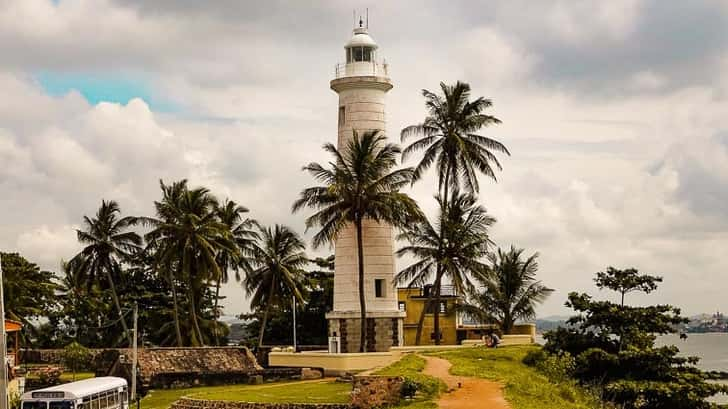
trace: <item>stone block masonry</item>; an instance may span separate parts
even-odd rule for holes
[[[170,409],[351,409],[351,404],[331,404],[309,403],[273,403],[251,402],[242,402],[220,401],[202,400],[183,398],[173,403]]]

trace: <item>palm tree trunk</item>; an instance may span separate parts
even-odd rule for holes
[[[219,346],[218,327],[218,312],[219,294],[221,283],[219,278],[216,283],[215,301],[214,306],[214,341],[216,346]]]
[[[443,272],[439,271],[435,281],[435,299],[434,322],[435,345],[440,345],[440,328],[439,321],[441,293],[441,283],[442,273]]]
[[[115,285],[112,278],[111,273],[109,268],[105,268],[107,278],[112,294],[112,298],[119,315],[121,323],[125,336],[126,336],[130,346],[131,346],[132,342],[132,337],[130,333],[122,312],[120,304],[116,290]]]
[[[259,333],[258,344],[258,353],[260,353],[263,343],[264,333],[270,309],[275,288],[275,277],[271,281],[271,286],[269,290],[269,293],[264,312],[264,314]]]
[[[173,299],[173,308],[175,325],[175,329],[177,344],[178,348],[183,346],[183,342],[181,334],[179,315],[179,309],[176,288],[171,270],[170,271],[169,276],[169,280],[171,287]]]
[[[359,219],[355,222],[357,239],[358,271],[359,281],[358,286],[360,302],[360,319],[361,323],[360,332],[360,347],[359,352],[366,352],[367,325],[366,320],[366,306],[364,280],[364,267],[362,233],[362,220]]]
[[[193,346],[204,346],[204,341],[199,327],[199,323],[197,317],[196,305],[195,301],[194,288],[190,282],[188,291],[189,301],[189,312],[191,321],[194,327],[192,328],[194,336],[193,343],[192,341]],[[195,339],[198,345],[195,345]]]
[[[427,297],[424,307],[420,315],[417,328],[415,341],[415,345],[421,345],[421,337],[424,323],[424,319],[426,315],[426,313],[430,306],[432,302],[432,296],[430,292]]]

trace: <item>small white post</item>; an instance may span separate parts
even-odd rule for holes
[[[8,409],[8,382],[6,350],[5,314],[4,303],[4,298],[2,281],[3,277],[2,266],[2,256],[0,253],[0,320],[2,320],[2,326],[0,332],[0,409]]]
[[[131,402],[129,402],[130,406],[136,401],[137,367],[137,359],[138,319],[138,307],[136,302],[134,306],[133,317],[133,334],[132,357],[132,363],[131,386]]]
[[[293,352],[295,353],[297,349],[296,322],[296,299],[295,294],[292,298],[292,302],[293,324]]]

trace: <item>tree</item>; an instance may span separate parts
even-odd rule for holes
[[[236,246],[236,252],[220,251],[217,257],[220,268],[221,275],[215,279],[216,283],[214,313],[217,318],[220,313],[218,306],[219,298],[220,284],[229,282],[229,270],[235,271],[235,280],[239,282],[241,280],[240,271],[249,272],[251,267],[247,256],[254,241],[258,234],[252,229],[254,225],[254,221],[250,219],[244,219],[243,214],[248,212],[248,209],[230,200],[226,200],[223,204],[216,206],[215,211],[220,222],[224,224],[231,233]],[[217,335],[217,324],[215,327],[215,339],[216,345],[220,345]]]
[[[474,195],[455,193],[448,204],[440,195],[436,198],[440,207],[440,213],[434,225],[425,219],[404,228],[398,239],[410,243],[397,251],[398,257],[410,256],[418,260],[397,274],[396,281],[412,287],[421,286],[435,274],[434,297],[431,291],[419,319],[415,343],[420,344],[425,313],[431,309],[434,300],[434,321],[435,343],[440,345],[439,324],[441,285],[443,279],[450,281],[458,294],[464,294],[473,287],[469,277],[479,275],[486,267],[480,260],[486,255],[491,244],[488,231],[496,220],[487,214],[486,209],[477,204]]]
[[[719,393],[728,394],[728,385],[707,383],[707,376],[694,365],[700,360],[696,357],[680,357],[678,348],[674,346],[655,347],[656,336],[676,332],[676,326],[688,322],[680,314],[680,309],[669,305],[659,305],[640,307],[595,300],[590,295],[571,292],[565,305],[573,309],[577,314],[568,320],[569,327],[555,330],[545,334],[546,344],[544,349],[550,353],[572,355],[576,361],[575,376],[584,384],[602,383],[606,399],[627,409],[705,409],[714,407],[704,399]],[[599,288],[607,288],[626,293],[625,289],[648,292],[654,291],[662,278],[641,274],[635,269],[619,270],[611,268],[597,275],[596,281]]]
[[[531,320],[535,318],[535,305],[543,302],[553,291],[536,279],[538,252],[523,260],[524,249],[517,249],[511,245],[510,250],[506,252],[500,249],[488,255],[490,266],[484,274],[475,275],[475,279],[482,289],[469,292],[469,301],[458,307],[463,311],[482,322],[496,322],[506,334],[510,332],[516,320]]]
[[[435,164],[437,170],[439,191],[443,198],[449,199],[449,188],[459,189],[461,180],[468,193],[477,193],[479,189],[477,174],[479,172],[496,181],[493,167],[502,168],[494,152],[510,154],[506,147],[496,140],[476,134],[481,128],[501,122],[496,117],[482,113],[492,106],[492,102],[482,97],[470,101],[470,85],[459,81],[454,85],[440,84],[442,96],[427,90],[422,90],[428,114],[422,123],[406,127],[401,132],[402,143],[411,137],[422,136],[404,149],[403,159],[423,149],[425,153],[413,172],[413,182],[420,179],[425,171]]]
[[[119,300],[115,283],[122,278],[123,272],[122,264],[130,260],[140,249],[143,239],[135,232],[130,230],[137,222],[136,217],[119,217],[121,210],[116,202],[103,200],[94,218],[84,216],[83,220],[84,228],[77,230],[78,241],[85,246],[70,262],[79,279],[87,283],[87,288],[91,288],[96,283],[105,283],[111,291],[113,301],[118,313],[124,333],[131,345],[131,336]]]
[[[76,381],[76,373],[79,368],[89,365],[91,358],[90,351],[82,345],[76,342],[72,342],[65,347],[63,353],[63,362],[66,367],[72,369],[73,381]]]
[[[612,267],[608,267],[606,272],[598,272],[595,280],[596,286],[600,289],[609,289],[620,293],[621,297],[621,305],[624,306],[625,298],[625,294],[637,291],[648,294],[657,289],[657,284],[662,282],[662,277],[640,274],[637,269],[632,268],[621,270],[616,269]]]
[[[335,158],[328,169],[317,163],[308,164],[303,169],[324,185],[304,189],[293,206],[294,213],[307,206],[317,211],[306,220],[306,228],[320,227],[320,230],[313,236],[313,244],[315,248],[327,243],[334,243],[341,232],[348,226],[354,226],[357,245],[358,281],[361,329],[360,352],[366,351],[366,306],[364,280],[364,264],[362,234],[364,221],[369,220],[378,223],[387,223],[395,227],[402,227],[421,218],[422,214],[414,200],[404,193],[398,192],[401,188],[411,183],[413,170],[409,168],[395,170],[400,149],[395,144],[385,143],[386,139],[381,132],[367,132],[360,136],[355,130],[352,138],[341,152],[332,144],[325,144],[323,148]]]
[[[438,180],[438,193],[442,200],[441,207],[446,207],[452,190],[459,191],[463,186],[467,192],[474,194],[479,191],[478,172],[496,181],[494,167],[501,170],[501,165],[495,153],[499,152],[511,155],[506,147],[496,140],[477,134],[480,129],[487,126],[500,123],[499,119],[483,112],[492,106],[492,102],[482,97],[470,101],[470,85],[459,81],[454,85],[440,84],[442,95],[426,90],[422,90],[428,114],[422,123],[406,127],[401,132],[402,143],[413,137],[420,137],[404,149],[402,156],[404,161],[409,156],[419,151],[424,151],[423,156],[415,168],[413,174],[413,183],[422,178],[423,174],[434,164],[436,168]],[[439,295],[441,282],[436,282],[434,291]],[[435,268],[441,271],[442,265]]]
[[[205,187],[188,189],[186,179],[168,186],[159,181],[164,195],[161,202],[155,202],[157,219],[145,218],[144,221],[154,229],[145,236],[148,243],[148,249],[154,253],[154,270],[165,271],[173,289],[175,318],[175,327],[178,345],[182,345],[175,281],[182,282],[186,288],[189,319],[192,326],[190,342],[193,346],[203,345],[205,341],[201,330],[198,316],[201,296],[207,283],[223,276],[217,255],[223,251],[235,255],[239,254],[229,228],[219,221],[214,210],[218,202]]]
[[[278,306],[290,304],[291,297],[295,297],[299,302],[303,302],[302,287],[305,272],[303,269],[308,262],[305,252],[305,243],[294,231],[284,226],[264,227],[258,225],[258,231],[259,239],[252,245],[250,262],[253,268],[244,281],[244,286],[251,298],[251,309],[264,311],[258,339],[258,349],[262,347],[265,328],[270,310],[274,305]]]
[[[55,292],[58,287],[53,281],[54,273],[42,270],[35,264],[30,262],[17,253],[0,253],[3,275],[2,285],[4,290],[5,300],[6,317],[24,323],[26,328],[33,328],[32,321],[37,318],[41,317],[57,307]]]

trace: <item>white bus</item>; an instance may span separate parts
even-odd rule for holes
[[[129,409],[127,382],[125,379],[116,377],[98,377],[27,392],[21,396],[22,409]]]

